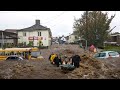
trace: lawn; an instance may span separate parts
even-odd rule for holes
[[[104,47],[104,50],[102,51],[107,51],[105,50],[109,51],[107,50],[112,51],[118,51],[120,54],[120,46],[108,46]]]

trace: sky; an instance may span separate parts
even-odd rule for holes
[[[40,24],[44,26],[46,26],[51,29],[52,33],[53,38],[54,37],[61,36],[63,35],[66,36],[70,34],[72,34],[73,30],[74,16],[76,19],[80,18],[84,11],[0,11],[0,30],[11,29],[21,29],[29,27],[35,24],[35,20],[38,19],[40,20]],[[107,11],[108,12],[108,16],[110,17],[112,15],[116,14],[115,18],[112,21],[110,25],[110,26],[112,29],[115,25],[117,27],[111,32],[120,32],[120,11]],[[107,12],[105,11],[103,11],[103,12]]]

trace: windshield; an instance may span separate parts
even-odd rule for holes
[[[106,55],[106,53],[98,53],[94,56],[97,57],[105,57]]]

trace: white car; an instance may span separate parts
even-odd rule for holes
[[[119,53],[115,51],[102,51],[104,52],[100,52],[94,55],[94,58],[97,58],[104,59],[112,57],[120,57]]]
[[[21,60],[25,60],[21,57],[16,55],[12,55],[10,56],[9,56],[5,59],[8,60],[12,61]]]

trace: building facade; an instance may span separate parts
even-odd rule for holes
[[[0,48],[3,48],[5,46],[6,47],[17,46],[17,44],[18,38],[16,33],[9,32],[0,30]]]
[[[76,35],[74,34],[70,34],[72,35],[69,35],[68,43],[74,43],[76,39]]]
[[[103,43],[114,44],[119,44],[120,46],[120,33],[113,33],[115,34],[111,34],[107,41]]]
[[[18,38],[18,43],[25,43],[23,44],[27,45],[31,42],[33,42],[33,46],[39,46],[39,42],[41,42],[43,46],[50,46],[52,42],[51,40],[52,34],[50,28],[45,27],[41,25],[40,24],[40,20],[36,20],[36,21],[35,25],[32,26],[27,28],[21,29],[17,31],[19,39]]]

